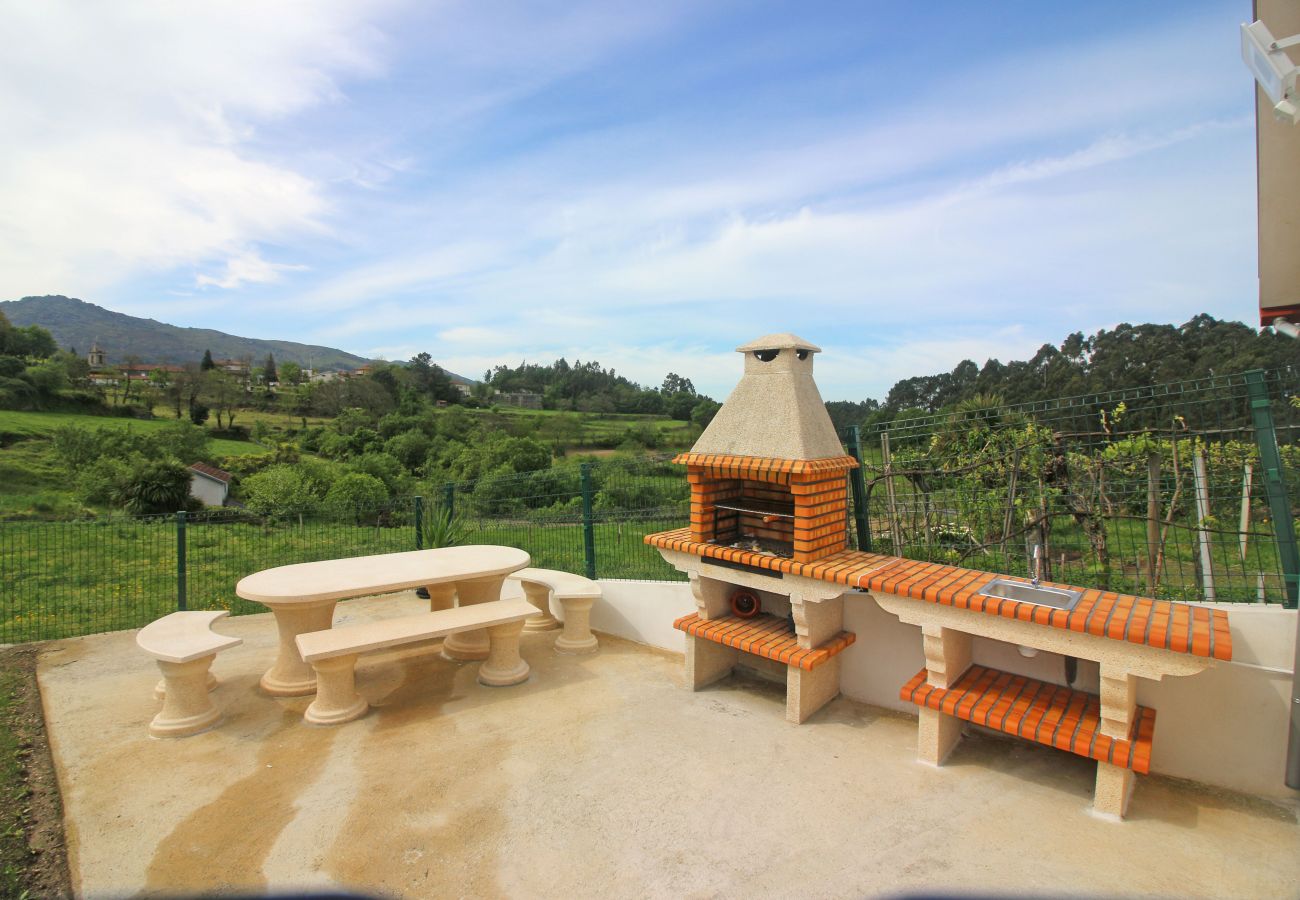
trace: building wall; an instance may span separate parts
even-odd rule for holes
[[[1261,315],[1265,316],[1269,307],[1294,307],[1300,304],[1300,163],[1300,127],[1277,121],[1272,112],[1273,103],[1256,84],[1257,122],[1258,209],[1258,242]],[[1256,0],[1255,18],[1263,21],[1277,40],[1300,32],[1300,3],[1295,0]],[[1293,61],[1300,61],[1300,46],[1286,51]],[[1295,315],[1288,317],[1294,322],[1300,319]]]
[[[1155,681],[1139,679],[1138,703],[1158,710],[1152,771],[1266,797],[1300,800],[1300,793],[1286,788],[1283,779],[1289,711],[1290,677],[1296,630],[1296,612],[1270,606],[1219,605],[1229,612],[1235,659],[1193,676]],[[841,690],[845,695],[865,703],[915,715],[915,707],[898,699],[899,688],[924,665],[920,630],[883,611],[868,594],[845,594],[845,629],[857,634],[857,641],[842,654]],[[673,620],[696,609],[687,583],[601,580],[604,597],[592,608],[593,629],[677,653],[685,652],[685,636],[672,628]],[[1059,655],[1043,653],[1024,659],[1013,645],[976,637],[973,650],[975,662],[1064,684],[1064,660]],[[1097,664],[1080,660],[1075,688],[1098,692]],[[784,721],[774,721],[774,727],[788,727]]]
[[[228,492],[228,487],[196,473],[191,473],[190,494],[201,501],[206,506],[219,507],[223,506]]]

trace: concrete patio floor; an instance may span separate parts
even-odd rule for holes
[[[424,648],[362,657],[357,687],[376,707],[362,720],[329,729],[304,725],[300,716],[311,698],[271,699],[256,684],[274,654],[275,628],[269,615],[221,621],[216,630],[246,640],[217,658],[215,700],[227,713],[218,729],[168,742],[147,736],[158,672],[127,632],[49,643],[41,654],[39,677],[65,808],[72,875],[79,894],[88,897],[345,887],[381,896],[572,897],[870,897],[919,890],[1109,896],[1296,898],[1300,893],[1300,831],[1294,809],[1153,777],[1140,778],[1128,821],[1119,825],[1090,816],[1094,763],[1027,743],[979,736],[965,740],[942,770],[915,762],[916,720],[839,698],[804,726],[787,725],[781,688],[741,676],[694,695],[683,689],[681,657],[606,636],[594,657],[560,657],[549,648],[554,635],[525,635],[522,649],[534,672],[527,683],[511,688],[484,688],[475,682],[476,664],[455,664]],[[426,607],[411,596],[345,603],[335,621],[395,615]]]

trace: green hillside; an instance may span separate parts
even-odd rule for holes
[[[112,364],[121,364],[131,355],[148,362],[180,364],[199,361],[207,349],[216,358],[240,359],[248,356],[259,364],[270,352],[278,362],[291,361],[320,370],[357,369],[372,361],[334,348],[277,340],[266,340],[236,336],[210,329],[181,327],[115,312],[78,299],[52,295],[0,302],[0,311],[16,326],[38,325],[49,330],[61,348],[75,347],[82,355],[96,342]]]

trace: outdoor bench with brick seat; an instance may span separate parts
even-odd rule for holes
[[[525,620],[536,613],[536,607],[522,599],[503,599],[299,634],[295,639],[301,658],[315,669],[317,695],[304,714],[305,721],[321,725],[339,724],[361,717],[368,708],[368,702],[355,690],[355,668],[358,655],[468,632],[486,630],[489,646],[477,676],[481,684],[492,686],[515,685],[528,679],[529,666],[519,655],[519,639]]]
[[[809,562],[696,541],[687,528],[646,536],[670,561],[690,574],[702,621],[679,620],[678,627],[703,627],[726,615],[715,598],[722,578],[792,595],[792,608],[813,630],[800,646],[811,650],[833,639],[824,624],[841,620],[832,603],[795,602],[814,599],[817,583],[842,593],[853,589],[870,594],[884,610],[921,629],[926,667],[902,687],[901,698],[919,706],[918,758],[940,766],[960,740],[963,721],[1094,759],[1098,767],[1093,810],[1107,817],[1124,816],[1135,774],[1149,772],[1156,711],[1136,705],[1137,679],[1190,675],[1232,658],[1232,639],[1225,611],[1091,589],[1082,590],[1077,604],[1069,610],[983,594],[999,576],[992,573],[847,549]],[[1101,691],[1098,695],[972,664],[972,638],[976,636],[1098,663]],[[696,640],[688,646],[688,676],[696,686],[710,675]],[[815,609],[826,610],[821,631],[816,634]]]
[[[211,632],[211,623],[228,615],[226,610],[215,611],[178,611],[163,617],[142,628],[136,636],[137,645],[156,660],[164,678],[154,691],[163,701],[163,707],[150,724],[150,734],[155,737],[180,737],[196,734],[218,723],[221,713],[209,697],[217,682],[210,669],[217,653],[242,643],[242,639]]]
[[[598,648],[597,640],[590,630],[590,611],[595,601],[601,597],[601,588],[598,583],[583,576],[556,570],[528,567],[512,573],[508,577],[521,583],[528,601],[537,608],[538,613],[526,621],[524,628],[525,632],[540,632],[553,630],[560,625],[550,612],[550,599],[553,595],[564,611],[563,630],[554,643],[555,651],[562,653],[579,654],[595,652]]]

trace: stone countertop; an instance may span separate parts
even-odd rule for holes
[[[1044,582],[1044,586],[1077,589],[1083,594],[1074,609],[1067,611],[1029,603],[984,596],[979,592],[1000,575],[960,567],[853,550],[844,550],[808,563],[691,540],[689,527],[645,536],[645,543],[660,549],[691,554],[706,559],[834,583],[871,592],[881,592],[1087,634],[1225,661],[1232,659],[1232,644],[1227,612],[1191,605],[1062,584]]]

